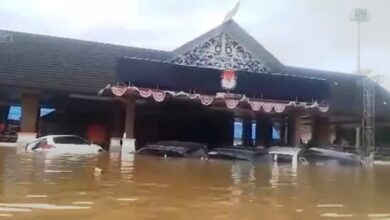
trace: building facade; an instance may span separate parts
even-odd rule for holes
[[[211,146],[242,144],[248,146],[261,146],[282,145],[297,146],[308,142],[317,145],[346,142],[350,145],[356,144],[355,128],[360,126],[362,111],[362,80],[364,76],[291,67],[284,65],[235,22],[230,20],[173,51],[162,51],[106,44],[8,31],[1,31],[4,40],[0,42],[0,121],[7,126],[11,123],[8,118],[10,106],[21,106],[21,117],[18,126],[17,142],[24,143],[45,134],[77,134],[115,148],[126,145],[131,150],[146,143],[162,140],[177,140],[203,142]],[[389,94],[381,87],[375,84],[377,121],[379,126],[385,127],[389,121]],[[41,117],[41,108],[54,109],[51,113]]]

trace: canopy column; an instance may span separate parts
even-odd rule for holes
[[[289,133],[288,137],[289,141],[289,145],[293,147],[300,147],[301,143],[301,126],[302,126],[300,114],[297,112],[293,112],[295,113],[292,113],[289,119],[290,119],[288,124],[289,124],[288,128]]]
[[[326,145],[330,143],[330,122],[329,118],[321,117],[316,117],[318,118],[314,118],[313,123],[312,135],[313,143],[317,147],[322,145]]]
[[[260,145],[265,147],[269,147],[272,141],[272,122],[270,118],[268,118],[264,117],[257,120],[256,133],[257,145]]]
[[[124,124],[125,117],[123,105],[115,105],[113,109],[111,114],[112,114],[110,138],[110,151],[118,151],[121,147],[121,141],[124,131]]]
[[[37,123],[39,115],[40,106],[39,105],[39,94],[35,93],[23,93],[21,96],[21,126],[18,135],[17,143],[21,146],[23,146],[28,143],[35,140],[37,136]]]
[[[135,100],[134,98],[130,98],[126,100],[125,107],[125,113],[126,111],[125,120],[125,131],[123,135],[122,145],[121,152],[124,153],[131,153],[135,152],[135,139],[134,135],[135,113]]]
[[[252,120],[248,118],[247,118],[243,120],[243,145],[246,146],[253,146],[252,135]]]

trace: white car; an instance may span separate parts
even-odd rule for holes
[[[103,148],[95,144],[93,144],[82,138],[77,136],[71,135],[48,135],[50,136],[45,136],[38,139],[26,145],[26,151],[43,152],[47,152],[63,154],[96,154],[104,151]]]

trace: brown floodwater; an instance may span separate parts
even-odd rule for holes
[[[17,153],[15,149],[0,148],[0,218],[15,219],[74,219],[105,219],[226,219],[307,220],[326,219],[390,219],[390,167],[378,166],[373,168],[345,167],[336,165],[320,166],[299,166],[297,170],[287,165],[269,165],[217,160],[172,159],[133,155],[106,154],[97,156],[82,157],[72,156],[50,157],[44,154],[24,153]],[[103,169],[101,174],[95,168]]]

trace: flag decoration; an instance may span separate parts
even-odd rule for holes
[[[237,107],[239,103],[239,100],[231,99],[225,99],[226,106],[230,109],[233,109]]]
[[[252,110],[255,111],[260,111],[262,107],[263,102],[255,101],[248,101],[248,103],[249,103]]]
[[[152,94],[153,97],[156,102],[160,102],[164,101],[164,100],[166,96],[165,92],[163,91],[153,91]]]
[[[125,86],[115,86],[111,87],[113,94],[120,97],[121,96],[122,96],[126,93],[127,89],[127,87]]]
[[[152,90],[150,89],[139,89],[139,95],[144,98],[148,98],[152,96]]]
[[[201,103],[206,106],[207,106],[211,105],[214,99],[214,97],[212,96],[200,96]]]
[[[286,105],[286,104],[279,103],[275,103],[273,107],[273,108],[276,113],[280,113],[284,112],[287,106]]]
[[[320,104],[316,101],[310,102],[299,102],[295,101],[287,102],[266,100],[246,97],[245,95],[219,92],[214,95],[207,95],[196,93],[190,93],[182,91],[177,92],[175,91],[144,88],[140,88],[133,86],[112,86],[108,85],[98,93],[102,96],[107,91],[111,91],[112,94],[116,96],[121,97],[127,94],[138,95],[143,98],[148,98],[152,97],[157,102],[162,102],[168,98],[176,98],[174,97],[186,98],[194,100],[199,100],[204,106],[209,106],[218,100],[225,102],[226,107],[230,109],[234,109],[238,107],[240,103],[248,105],[252,111],[261,111],[268,113],[274,112],[277,113],[284,113],[288,107],[289,108],[317,109],[322,113],[328,112],[330,108],[328,104]]]

